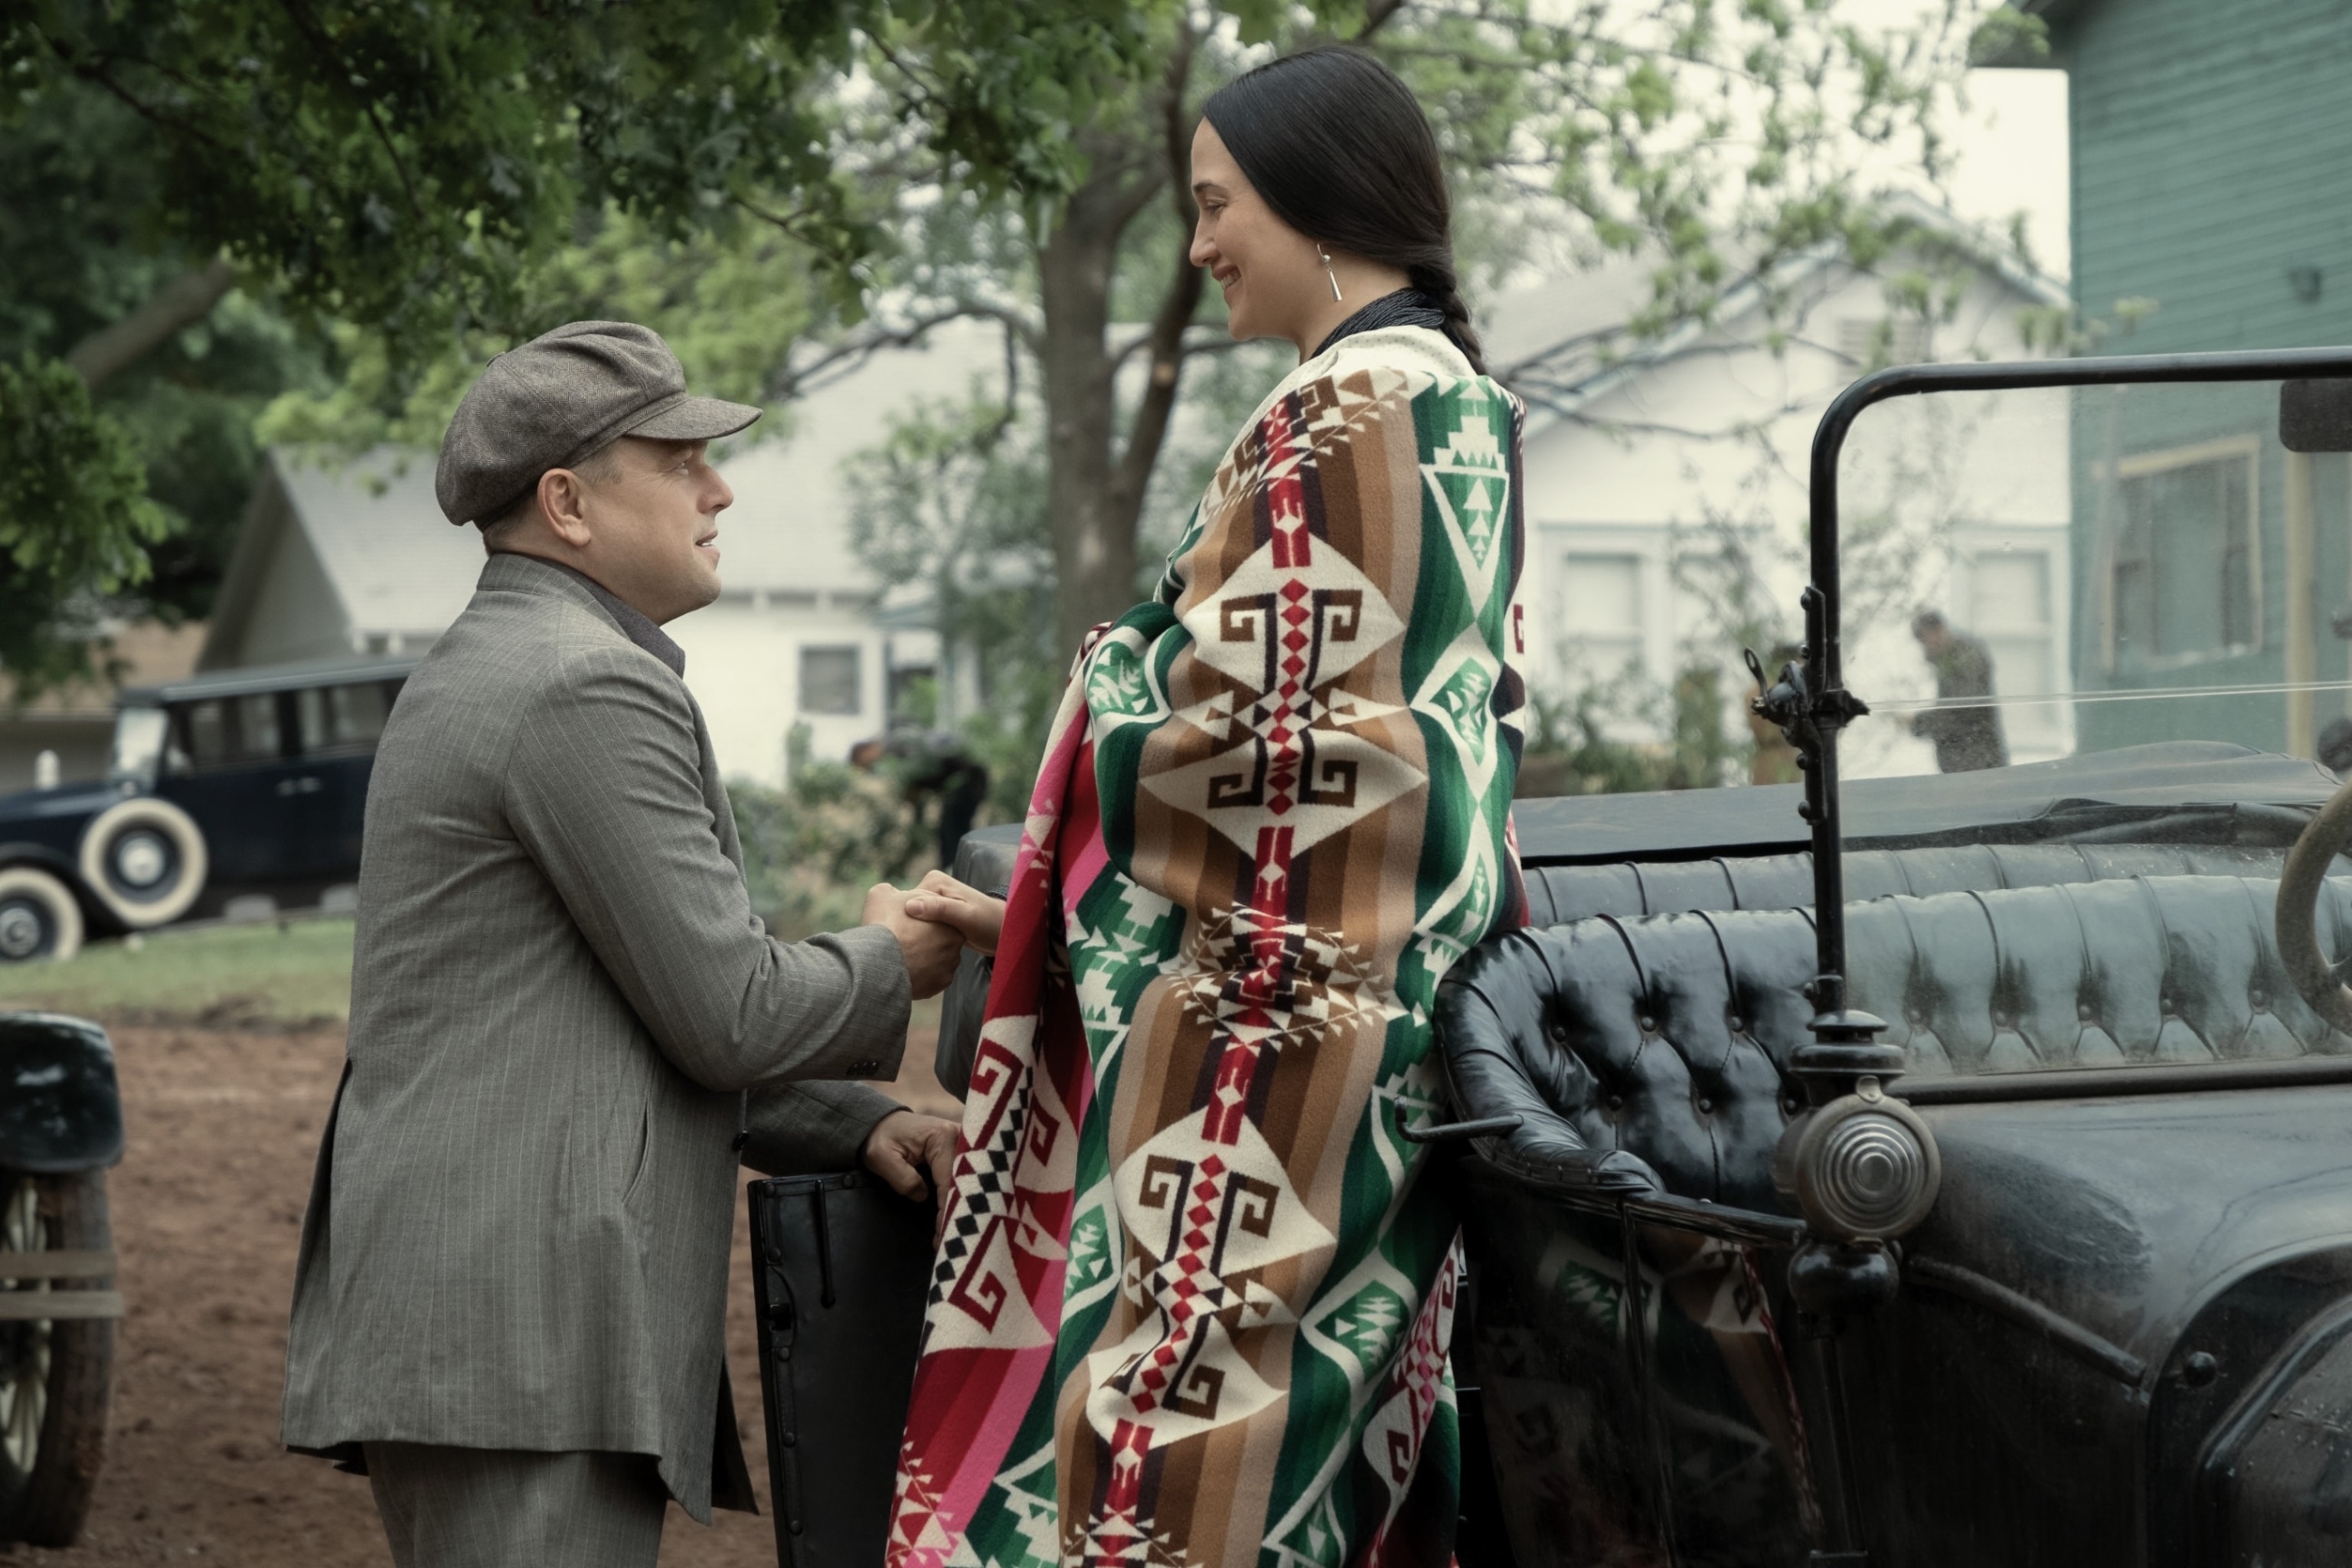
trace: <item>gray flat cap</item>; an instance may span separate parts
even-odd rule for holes
[[[494,358],[465,395],[444,437],[436,476],[436,497],[452,524],[495,521],[521,500],[548,469],[575,466],[622,436],[678,441],[709,440],[737,433],[761,417],[759,407],[687,394],[682,366],[662,338],[650,329],[635,323],[592,321],[567,324]]]

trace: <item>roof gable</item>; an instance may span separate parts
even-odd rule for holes
[[[1481,322],[1488,356],[1497,376],[1530,403],[1530,436],[1662,365],[1730,335],[1760,314],[1775,293],[1797,289],[1845,262],[1843,246],[1832,240],[1785,258],[1769,276],[1751,273],[1723,292],[1710,318],[1686,317],[1654,338],[1636,340],[1629,325],[1651,299],[1649,284],[1654,264],[1638,257],[1616,259],[1591,272],[1550,282],[1501,300]],[[2064,307],[2071,300],[2064,283],[2021,265],[1998,242],[1944,208],[1905,191],[1881,197],[1882,207],[1959,250],[2019,295],[2021,304]]]

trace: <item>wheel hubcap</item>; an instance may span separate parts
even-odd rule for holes
[[[0,1352],[0,1451],[17,1474],[29,1474],[37,1460],[47,1401],[47,1381],[50,1362],[50,1322],[39,1321],[0,1322],[0,1334],[6,1342],[5,1352]],[[30,1253],[49,1250],[47,1226],[39,1215],[37,1186],[31,1178],[18,1177],[6,1192],[5,1211],[0,1211],[0,1250]],[[0,1282],[0,1290],[48,1289],[47,1281]]]
[[[171,857],[168,848],[160,837],[151,832],[134,832],[124,836],[114,847],[113,862],[117,877],[125,886],[141,890],[151,889],[165,876],[170,868]]]
[[[47,922],[40,910],[26,900],[13,900],[0,904],[0,961],[21,961],[34,957],[44,948],[47,936]]]

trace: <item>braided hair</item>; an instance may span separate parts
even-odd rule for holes
[[[1481,346],[1459,292],[1452,240],[1450,195],[1433,132],[1417,100],[1392,72],[1360,49],[1334,44],[1277,58],[1234,79],[1208,97],[1202,112],[1269,209],[1286,225],[1317,241],[1405,271],[1412,287],[1444,315],[1444,331],[1480,374],[1486,371]]]

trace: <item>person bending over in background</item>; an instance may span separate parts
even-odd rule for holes
[[[883,736],[858,742],[850,753],[851,765],[869,773],[883,768],[902,788],[904,798],[919,826],[926,802],[937,799],[936,857],[939,868],[951,868],[959,843],[971,829],[980,805],[986,800],[990,771],[970,753],[961,738],[949,731],[900,726]]]
[[[955,888],[910,899],[910,913],[953,920],[997,957],[903,1451],[890,1563],[1148,1561],[1240,1568],[1268,1560],[1445,1568],[1454,1531],[1458,1434],[1445,1363],[1458,1267],[1454,1218],[1402,1127],[1445,1116],[1428,1013],[1448,964],[1485,936],[1524,921],[1525,895],[1507,829],[1521,730],[1519,405],[1486,373],[1454,277],[1448,195],[1430,126],[1404,85],[1361,52],[1327,47],[1274,61],[1212,95],[1193,142],[1194,258],[1222,286],[1234,337],[1288,339],[1300,357],[1233,442],[1150,600],[1089,638],[1055,721],[1008,908]]]

